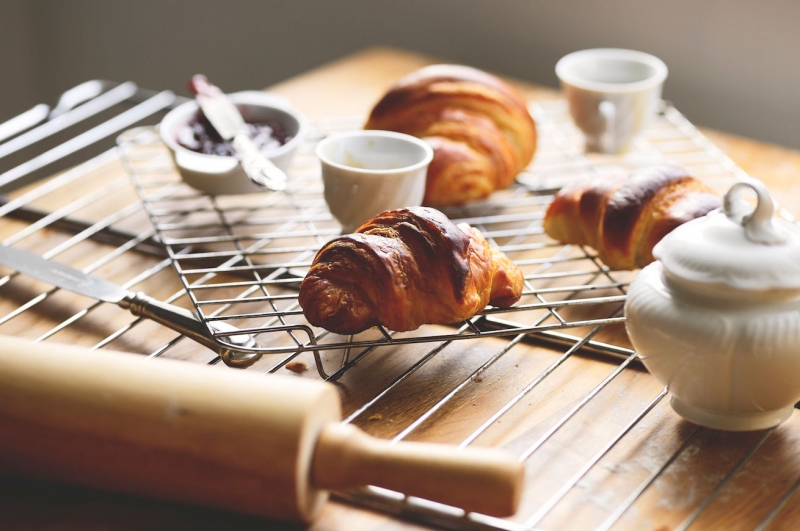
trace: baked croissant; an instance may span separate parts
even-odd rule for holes
[[[424,206],[383,212],[363,224],[356,232],[331,240],[318,252],[300,288],[299,303],[309,323],[339,334],[356,334],[378,324],[396,331],[413,330],[426,323],[449,324],[463,321],[484,309],[487,304],[506,308],[520,299],[524,279],[520,268],[499,251],[493,250],[480,231],[466,224],[456,225],[438,210]]]
[[[494,190],[507,187],[532,159],[536,146],[536,129],[523,98],[513,87],[491,74],[469,67],[457,65],[432,65],[406,76],[393,85],[373,109],[364,127],[406,133],[426,140],[434,148],[434,157],[428,170],[424,205],[454,205],[486,197]]]
[[[600,259],[612,269],[628,269],[641,268],[653,261],[652,249],[664,236],[680,225],[720,207],[721,199],[711,188],[687,174],[684,169],[673,166],[656,166],[635,170],[628,176],[595,180],[589,183],[562,189],[548,207],[544,220],[544,230],[548,235],[561,242],[590,246],[596,250]]]

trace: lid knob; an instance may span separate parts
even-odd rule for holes
[[[724,198],[724,209],[726,216],[735,223],[743,225],[746,238],[751,242],[769,245],[777,245],[786,243],[787,239],[773,224],[773,218],[775,210],[774,201],[765,185],[757,180],[748,178],[731,186]],[[749,207],[748,203],[741,199],[741,194],[746,187],[756,192],[757,201],[756,208],[748,214]]]

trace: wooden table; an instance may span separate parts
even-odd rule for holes
[[[647,476],[651,460],[688,444],[689,450],[680,454],[680,462],[657,480],[618,524],[620,529],[669,529],[683,521],[733,464],[758,443],[761,434],[726,434],[697,428],[678,419],[662,400],[649,421],[637,427],[639,434],[626,438],[606,465],[583,481],[540,524],[543,529],[590,528],[612,507],[623,502],[624,485]],[[0,476],[0,526],[4,529],[43,530],[102,529],[114,530],[141,529],[288,529],[407,530],[421,528],[415,524],[336,501],[329,504],[315,523],[307,527],[115,494]],[[405,74],[434,61],[429,58],[396,50],[379,48],[366,50],[269,88],[289,98],[312,119],[365,114],[390,83]],[[751,529],[800,476],[800,415],[796,414],[779,428],[693,524],[698,528]],[[800,180],[794,178],[800,169],[798,152],[702,128],[703,133],[726,152],[743,170],[767,183],[780,203],[793,215],[800,215]],[[583,446],[602,430],[606,415],[624,415],[628,406],[616,404],[614,395],[598,398],[587,417],[563,436],[571,444],[541,452],[527,468],[539,486],[531,500],[541,504],[558,484],[536,475],[552,460],[571,460],[570,453],[581,454]],[[511,444],[540,436],[548,418],[560,413],[571,403],[566,400],[532,415],[503,419],[508,427],[489,436],[485,444]],[[560,389],[593,381],[608,372],[604,363],[582,357],[541,392],[559,395]],[[504,357],[505,370],[521,374],[542,368],[536,356],[547,350],[550,361],[553,353],[546,345],[524,344],[515,347],[513,356]],[[652,397],[661,387],[641,369],[632,369],[623,375],[617,393]],[[465,429],[444,422],[418,437],[458,443]],[[794,495],[769,529],[786,529],[800,514],[800,497]],[[457,406],[477,411],[494,406],[485,386],[475,386],[476,390]],[[463,341],[439,370],[457,371],[467,360],[479,355]],[[364,419],[358,423],[378,436],[392,437],[403,422],[381,424]],[[555,90],[517,83],[529,99],[541,101],[559,98]],[[423,371],[412,385],[421,386],[426,378],[445,378],[435,366]],[[344,396],[345,411],[354,409],[358,397]],[[387,372],[402,361],[387,361]],[[486,381],[498,376],[491,371],[483,376]],[[135,351],[139,345],[125,345]]]

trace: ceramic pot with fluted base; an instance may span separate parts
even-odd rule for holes
[[[724,209],[684,224],[665,237],[653,250],[657,261],[644,268],[631,284],[625,306],[627,332],[645,367],[670,390],[673,411],[691,422],[711,428],[734,431],[759,430],[779,425],[792,414],[794,404],[800,401],[800,226],[774,217],[774,204],[762,182],[748,180],[733,187],[726,196]],[[758,201],[754,210],[740,199],[743,188],[755,190]]]

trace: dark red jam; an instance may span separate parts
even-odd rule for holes
[[[177,143],[187,149],[203,154],[223,156],[233,156],[234,154],[229,142],[224,141],[201,112],[177,131]],[[263,151],[279,147],[287,143],[292,137],[278,121],[247,123],[250,137],[259,149]]]

